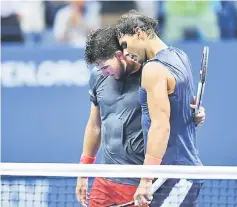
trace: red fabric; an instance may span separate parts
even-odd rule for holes
[[[137,188],[137,186],[122,184],[110,181],[103,178],[95,178],[90,194],[90,207],[107,207],[112,205],[116,205],[126,203],[132,201]],[[131,206],[129,207],[133,207],[135,206]]]

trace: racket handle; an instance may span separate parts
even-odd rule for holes
[[[202,100],[204,93],[204,91],[205,83],[203,83],[199,82],[198,86],[198,90],[196,100],[196,105],[197,105],[195,109],[195,114],[198,114],[200,110],[200,108],[202,104]]]

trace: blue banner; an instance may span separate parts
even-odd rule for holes
[[[2,162],[45,162],[78,163],[81,154],[85,127],[88,119],[90,106],[88,91],[88,83],[90,72],[83,59],[84,50],[80,49],[64,47],[58,47],[46,48],[42,47],[36,48],[24,48],[17,46],[2,47],[1,80],[2,92],[1,90],[2,104]],[[237,166],[237,141],[235,125],[236,125],[237,107],[237,94],[235,91],[237,87],[237,42],[228,42],[226,43],[215,43],[209,44],[210,52],[206,89],[203,103],[206,110],[207,117],[204,125],[199,128],[198,137],[198,144],[200,148],[200,154],[204,165],[228,165]],[[175,45],[182,49],[189,55],[193,68],[194,81],[197,85],[199,78],[199,73],[203,44],[191,44]],[[39,180],[38,182],[49,183],[49,180]],[[78,205],[75,203],[64,206]],[[39,191],[49,191],[44,188]],[[70,191],[74,192],[74,186]]]

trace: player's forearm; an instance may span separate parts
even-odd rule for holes
[[[166,151],[170,133],[170,125],[168,121],[167,123],[155,124],[151,124],[151,126],[149,130],[148,135],[147,149],[146,153],[151,156],[158,159],[162,159]]]
[[[85,133],[84,140],[83,151],[83,155],[85,155],[91,157],[95,157],[97,154],[100,147],[101,139],[101,130],[100,126],[94,124],[89,121],[86,128]]]

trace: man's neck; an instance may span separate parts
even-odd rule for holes
[[[154,58],[158,52],[168,47],[160,38],[157,37],[153,39],[148,39],[146,44],[147,46],[146,51],[146,55],[148,59],[148,60]]]
[[[134,63],[133,67],[129,68],[127,72],[129,73],[127,74],[132,74],[136,72],[141,69],[141,64],[139,63]]]

